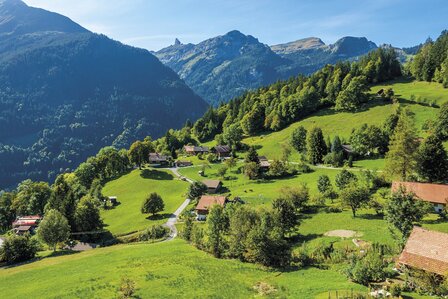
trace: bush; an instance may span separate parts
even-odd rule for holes
[[[393,297],[397,297],[401,296],[402,290],[402,289],[401,285],[397,284],[393,283],[395,284],[391,284],[389,288],[389,291]]]
[[[167,236],[168,235],[170,230],[166,227],[161,225],[155,225],[151,226],[140,234],[139,239],[141,241],[147,241],[161,239]]]
[[[123,298],[131,298],[134,294],[136,289],[136,285],[135,281],[132,280],[127,277],[122,277],[121,280],[120,291],[122,299]]]
[[[211,153],[207,155],[206,160],[210,163],[214,163],[218,161],[218,159],[217,155],[216,155],[212,153]]]
[[[22,262],[34,258],[36,253],[38,249],[38,245],[35,239],[31,239],[28,235],[24,236],[19,236],[13,235],[5,239],[3,246],[0,249],[0,260],[9,263],[7,264],[12,264]]]
[[[391,276],[390,272],[387,268],[388,265],[382,255],[377,252],[372,248],[367,254],[363,256],[353,255],[351,258],[350,264],[346,270],[347,277],[353,281],[367,286],[371,282],[380,282]]]

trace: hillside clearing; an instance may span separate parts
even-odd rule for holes
[[[140,170],[136,169],[128,174],[107,183],[103,189],[104,196],[117,196],[118,200],[120,204],[114,208],[109,210],[103,210],[102,215],[107,229],[115,235],[120,235],[136,231],[142,230],[153,224],[160,224],[166,222],[169,217],[182,203],[185,199],[185,193],[189,184],[174,177],[172,173],[164,170],[150,169],[146,169]],[[161,195],[165,205],[165,209],[155,217],[150,217],[141,213],[140,209],[144,199],[152,192],[156,192]]]
[[[349,139],[352,129],[360,126],[365,123],[373,125],[381,126],[385,120],[395,109],[395,105],[385,103],[381,100],[373,100],[358,112],[342,112],[337,113],[334,109],[325,109],[289,126],[281,131],[245,138],[242,142],[258,147],[259,154],[267,156],[270,159],[281,158],[281,145],[288,143],[293,130],[300,126],[304,126],[307,130],[316,126],[322,129],[325,136],[333,137],[337,135],[347,140]],[[438,108],[421,105],[410,101],[412,94],[416,99],[425,99],[436,102],[439,105],[448,100],[448,90],[442,88],[442,84],[425,82],[407,81],[404,80],[400,81],[394,81],[386,85],[381,85],[373,87],[371,93],[376,93],[379,89],[389,87],[393,88],[403,107],[408,107],[415,115],[416,126],[421,136],[426,136],[422,129],[423,124],[428,120],[433,119],[437,114]],[[296,162],[300,156],[294,151],[291,160]]]

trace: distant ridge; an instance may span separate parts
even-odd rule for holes
[[[192,44],[182,44],[177,38],[174,44],[154,53],[162,62],[178,73],[193,90],[213,105],[228,101],[232,98],[240,95],[247,90],[270,84],[280,79],[285,79],[300,73],[309,74],[319,69],[326,64],[344,60],[354,60],[378,47],[372,42],[363,37],[346,37],[342,38],[332,45],[327,45],[320,39],[316,37],[306,38],[284,44],[274,45],[270,47],[260,42],[254,37],[235,30],[223,35],[208,39],[196,45]]]

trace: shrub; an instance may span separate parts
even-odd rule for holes
[[[38,247],[36,240],[32,239],[28,236],[19,236],[13,235],[5,239],[3,246],[0,249],[0,260],[6,262],[10,264],[22,262],[30,259],[34,258],[37,251]]]
[[[130,298],[134,295],[136,288],[136,282],[127,277],[122,277],[121,280],[120,291],[122,299],[123,298]]]
[[[394,283],[395,284],[391,284],[389,288],[389,291],[393,297],[397,297],[401,296],[402,290],[402,289],[401,285]]]
[[[350,263],[346,271],[348,278],[355,282],[365,285],[367,285],[371,282],[380,282],[391,276],[390,272],[387,268],[388,265],[383,256],[374,250],[370,250],[365,256],[352,255]]]
[[[170,230],[166,227],[161,225],[152,225],[147,229],[140,234],[139,239],[141,241],[147,241],[160,239],[166,237],[169,233]]]

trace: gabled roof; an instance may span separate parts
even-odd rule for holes
[[[446,204],[446,199],[448,199],[448,185],[436,184],[425,183],[407,182],[393,182],[392,187],[392,192],[395,192],[399,191],[400,187],[404,187],[407,192],[411,192],[415,194],[415,196],[424,201],[427,201],[433,203]]]
[[[260,164],[259,162],[260,167],[266,167],[266,168],[270,167],[271,164],[270,163],[268,160],[260,160]]]
[[[213,196],[203,195],[200,199],[196,208],[196,210],[207,210],[212,206],[216,204],[219,205],[224,206],[226,202],[226,197],[224,196]]]
[[[168,158],[166,155],[162,155],[158,153],[150,153],[149,156],[149,161],[152,162],[166,162]]]
[[[420,227],[414,227],[405,247],[398,260],[398,263],[441,275],[448,275],[448,234],[424,229]]]
[[[204,146],[193,146],[185,145],[184,148],[185,151],[190,152],[208,152],[209,150],[209,148]]]
[[[204,180],[203,183],[204,184],[209,188],[215,189],[219,187],[221,183],[221,181],[217,180]]]
[[[231,150],[229,146],[225,145],[218,145],[213,148],[216,152],[221,153],[229,153]]]
[[[20,226],[14,229],[17,231],[28,231],[33,227],[31,226]]]

